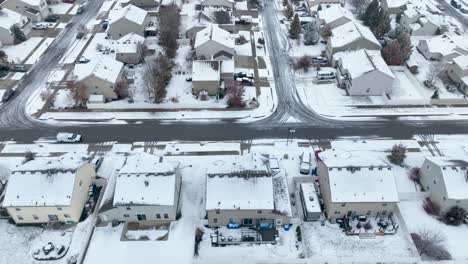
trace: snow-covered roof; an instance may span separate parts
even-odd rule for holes
[[[217,25],[215,24],[211,24],[210,26],[200,31],[196,34],[196,38],[194,47],[196,48],[202,45],[211,40],[219,43],[229,48],[233,49],[235,45],[234,43],[234,39],[229,32],[221,28]]]
[[[398,195],[392,167],[383,161],[370,157],[349,156],[340,154],[336,155],[331,151],[326,151],[319,154],[321,160],[328,170],[328,174],[330,187],[331,197],[332,202],[338,203],[357,202],[398,202]]]
[[[20,28],[28,22],[28,18],[14,11],[10,10],[6,8],[3,8],[0,12],[0,27],[10,30],[13,25],[18,24]]]
[[[351,21],[332,30],[332,35],[330,38],[330,43],[332,47],[342,47],[360,39],[366,39],[371,42],[376,44],[376,45],[380,46],[380,44],[370,29],[355,22]]]
[[[186,26],[184,27],[188,30],[194,27],[207,27],[216,22],[204,12],[203,11],[199,11],[199,12],[192,16],[186,16],[181,18],[185,21],[183,21]]]
[[[117,176],[115,187],[113,203],[114,206],[125,205],[174,205],[177,171],[179,164],[174,162],[160,162],[160,157],[144,153],[128,156],[125,164],[119,172]]]
[[[387,7],[390,8],[399,8],[407,4],[408,0],[386,0],[387,4]]]
[[[40,7],[40,4],[41,0],[21,0],[21,2],[23,2],[31,6]]]
[[[321,210],[318,198],[317,192],[315,188],[314,183],[301,183],[301,191],[304,203],[305,203],[306,211],[309,212],[321,212]]]
[[[437,36],[433,38],[425,40],[421,40],[421,42],[425,42],[430,53],[439,53],[443,56],[449,55],[453,53],[468,53],[468,36],[450,35],[440,35],[442,36]]]
[[[91,61],[87,63],[75,64],[74,70],[73,72],[76,77],[77,81],[80,81],[91,76],[94,76],[103,80],[105,80],[115,84],[118,80],[123,67],[123,63],[115,60],[111,58],[104,56],[99,56],[101,57],[91,59]]]
[[[337,20],[344,17],[345,18],[352,20],[352,15],[350,12],[339,5],[332,5],[328,8],[325,8],[319,11],[318,12],[318,17],[322,20],[323,20],[325,24],[328,24]]]
[[[234,60],[223,60],[225,61],[221,61],[221,73],[234,73],[235,69],[235,67]]]
[[[237,175],[241,172],[253,172],[262,175],[272,174],[269,167],[269,159],[266,157],[258,153],[250,153],[250,155],[245,155],[237,157],[232,161],[230,162],[222,160],[217,160],[208,166],[207,171],[207,175]]]
[[[220,61],[193,61],[192,68],[192,80],[195,81],[219,81],[220,79]]]
[[[145,21],[145,20],[148,15],[147,11],[133,5],[129,5],[123,8],[109,11],[108,19],[110,20],[110,24],[111,24],[123,18],[133,22],[142,26]]]
[[[393,78],[395,77],[382,57],[380,51],[372,50],[360,49],[362,50],[339,52],[333,55],[335,58],[340,59],[343,69],[346,69],[349,73],[351,78],[356,78],[364,74],[377,70]]]
[[[437,165],[441,168],[442,176],[447,193],[447,198],[457,200],[468,199],[468,157],[427,157],[427,159]]]
[[[468,70],[468,55],[463,55],[465,56],[459,56],[453,59],[453,62],[459,66],[462,70]]]
[[[111,43],[113,51],[114,49],[116,53],[128,53],[137,52],[140,44],[144,43],[145,39],[145,38],[135,33],[132,32],[115,41]]]
[[[71,203],[73,190],[75,182],[75,178],[77,169],[87,162],[88,156],[68,154],[60,157],[36,157],[35,159],[24,164],[15,169],[11,175],[8,183],[3,206],[10,207],[35,206],[39,207],[48,206],[69,206]]]
[[[252,176],[248,177],[236,176],[216,176],[212,175],[207,177],[207,181],[206,210],[212,210],[216,209],[227,210],[235,210],[239,209],[244,210],[274,210],[273,184],[273,180],[271,176]]]

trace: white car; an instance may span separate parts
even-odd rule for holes
[[[81,135],[72,133],[58,133],[56,137],[57,142],[60,143],[78,143],[81,141],[82,137]]]
[[[307,174],[307,175],[311,173],[311,153],[306,151],[307,152],[303,152],[300,157],[300,173],[303,174]]]
[[[49,24],[45,23],[37,23],[33,25],[33,29],[42,30],[47,30],[49,26]]]

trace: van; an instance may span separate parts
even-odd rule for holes
[[[300,163],[300,173],[303,174],[310,174],[311,168],[311,153],[306,151],[307,152],[303,152],[300,157],[301,162]]]
[[[78,134],[70,133],[58,133],[56,137],[57,142],[60,143],[77,143],[81,141],[82,140],[82,136]]]
[[[335,73],[331,71],[320,71],[318,72],[317,73],[317,79],[320,80],[327,80],[334,79],[335,77]]]

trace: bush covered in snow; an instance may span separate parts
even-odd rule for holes
[[[392,163],[397,165],[401,165],[406,157],[406,150],[407,152],[406,146],[405,146],[402,144],[397,144],[392,147],[391,153],[388,157],[388,158]]]
[[[431,200],[429,199],[431,198],[426,198],[423,203],[423,209],[430,215],[438,216],[440,213],[440,206],[436,203]]]
[[[453,206],[448,212],[447,211],[444,218],[446,223],[449,225],[452,225],[457,226],[463,223],[466,213],[466,211],[462,208],[457,206]]]

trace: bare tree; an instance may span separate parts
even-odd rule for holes
[[[435,88],[435,85],[438,78],[439,74],[445,71],[446,66],[444,63],[438,62],[436,63],[432,63],[429,68],[428,72],[426,74],[426,80],[424,81],[424,85],[429,88]]]
[[[45,89],[40,93],[40,97],[43,102],[48,102],[49,105],[52,106],[55,104],[56,98],[56,94],[50,89]]]
[[[150,57],[146,59],[146,65],[145,72],[143,77],[144,81],[144,87],[146,92],[149,99],[156,103],[162,102],[166,95],[166,87],[172,77],[171,71],[173,66],[173,63],[167,56],[160,53],[156,56]]]
[[[288,3],[285,10],[284,9],[284,14],[287,19],[291,19],[293,17],[294,13],[294,11],[292,5],[289,3]]]
[[[312,58],[310,56],[306,55],[305,55],[301,57],[300,57],[296,63],[295,68],[296,70],[301,69],[305,72],[307,72],[310,67],[311,67],[312,63]]]
[[[75,82],[69,87],[71,90],[71,96],[75,103],[75,107],[81,108],[85,106],[88,99],[88,87],[87,87],[81,82]]]
[[[451,258],[450,253],[445,249],[444,244],[446,240],[444,236],[438,231],[433,230],[425,228],[420,230],[416,233],[411,233],[411,236],[418,251],[420,256],[425,255],[433,259],[440,260],[450,260]]]
[[[326,26],[322,27],[321,32],[321,36],[325,39],[329,38],[332,34],[332,30],[330,25],[324,25]]]
[[[115,84],[115,86],[114,91],[118,97],[119,98],[123,98],[127,96],[128,96],[128,82],[125,80],[127,79],[123,79],[119,81]]]
[[[245,105],[243,100],[243,96],[245,91],[244,87],[238,82],[236,81],[231,81],[226,84],[226,88],[227,92],[226,93],[228,97],[228,106],[233,107],[242,107]]]

